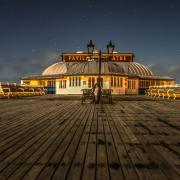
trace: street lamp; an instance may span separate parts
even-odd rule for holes
[[[87,45],[88,53],[88,54],[91,53],[93,53],[95,45],[93,43],[91,39]]]
[[[99,104],[101,97],[101,51],[99,51],[98,56],[99,68],[98,72],[99,71],[98,75],[97,84],[98,91],[97,94],[97,100],[96,98],[95,103]],[[93,55],[94,48],[95,46],[92,41],[91,39],[87,45],[88,53],[88,54],[92,54]],[[91,58],[91,55],[90,56]]]
[[[101,85],[101,59],[102,61],[101,53],[101,49],[98,54],[98,66],[99,64],[98,68],[99,66],[98,73],[98,79],[97,84],[98,90],[96,102],[98,105],[101,101],[101,92],[102,94],[101,90],[102,92]],[[93,54],[94,48],[95,47],[91,39],[87,45],[88,53],[89,54]],[[114,46],[115,47],[112,42],[111,40],[107,45],[107,48],[108,54],[112,54],[114,50]]]
[[[109,41],[108,45],[107,43],[107,48],[108,54],[109,54],[113,53],[115,46],[116,45],[113,45],[112,41]]]
[[[98,86],[98,90],[97,101],[98,105],[101,100],[101,92],[102,94],[101,85],[101,58],[102,60],[101,55],[101,49],[99,52],[99,71]],[[108,45],[107,43],[107,48],[108,54],[112,54],[114,50],[115,44],[114,46],[111,40]]]
[[[97,81],[98,85],[98,89],[97,100],[96,104],[97,103],[98,105],[101,99],[101,49],[99,52],[99,72],[98,83]]]

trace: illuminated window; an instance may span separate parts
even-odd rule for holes
[[[48,80],[47,85],[49,87],[55,87],[55,81],[51,81],[53,80],[49,81]]]
[[[117,85],[119,88],[120,84],[120,78],[118,76],[117,81]]]
[[[71,88],[71,76],[69,79],[69,85]]]
[[[111,77],[111,87],[113,87],[113,77]]]
[[[114,77],[114,87],[116,87],[116,77]]]
[[[78,79],[79,78],[75,77],[75,86],[79,85],[78,84]]]
[[[135,89],[135,81],[132,81],[132,89]]]
[[[72,85],[73,87],[75,83],[74,80],[74,76],[72,79]]]
[[[70,78],[69,79],[69,86],[73,87],[76,86],[74,87],[81,86],[81,77],[72,77]]]
[[[23,83],[24,84],[30,85],[30,81],[28,81],[24,80]]]
[[[66,85],[67,81],[65,80],[60,80],[59,83],[59,88],[63,88],[62,89],[66,88]]]
[[[120,87],[123,87],[123,80],[124,79],[120,78]]]
[[[86,85],[86,81],[83,81],[83,85]]]
[[[64,80],[63,83],[63,88],[66,88],[66,80]]]
[[[89,77],[88,80],[88,88],[91,88],[91,77]]]
[[[59,88],[62,88],[62,81],[63,80],[59,81]]]
[[[128,89],[130,89],[130,81],[128,81]]]
[[[95,78],[93,76],[92,78],[92,87],[94,87],[95,82]]]
[[[81,77],[79,77],[78,80],[79,80],[79,84],[77,85],[81,86]]]
[[[129,80],[128,83],[128,89],[135,89],[135,80]],[[140,83],[140,82],[139,81],[139,83]]]

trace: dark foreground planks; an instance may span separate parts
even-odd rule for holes
[[[38,97],[24,99],[10,100],[0,100],[0,180],[11,179],[24,179],[28,180],[39,179],[55,179],[59,180],[64,179],[104,179],[151,179],[180,179],[180,101],[162,100],[156,100],[145,97],[125,97],[117,99],[113,104],[96,105],[87,103],[82,105],[79,99],[74,100],[64,99],[54,96]]]

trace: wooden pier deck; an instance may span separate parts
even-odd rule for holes
[[[45,96],[19,99],[0,100],[0,180],[12,179],[17,180],[23,179],[30,180],[36,179],[41,180],[51,179],[56,180],[71,179],[75,180],[79,179],[88,180],[92,179],[99,180],[113,179],[122,180],[134,180],[138,179],[145,180],[167,180],[180,179],[180,100],[174,100],[155,99],[142,96],[128,96],[116,98],[113,104],[105,104],[101,105],[86,103],[82,105],[80,100],[76,97],[72,100],[67,98],[61,98],[57,96]]]

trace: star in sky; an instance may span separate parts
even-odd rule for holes
[[[92,9],[96,7],[95,1],[94,3],[92,0],[90,0],[88,3],[89,10],[90,9]]]
[[[36,54],[37,50],[38,49],[33,48],[35,49],[32,49],[32,54]]]
[[[85,19],[88,17],[85,15],[83,15],[82,18]]]
[[[110,11],[106,13],[105,12],[104,17],[111,17],[113,13],[114,12]]]

